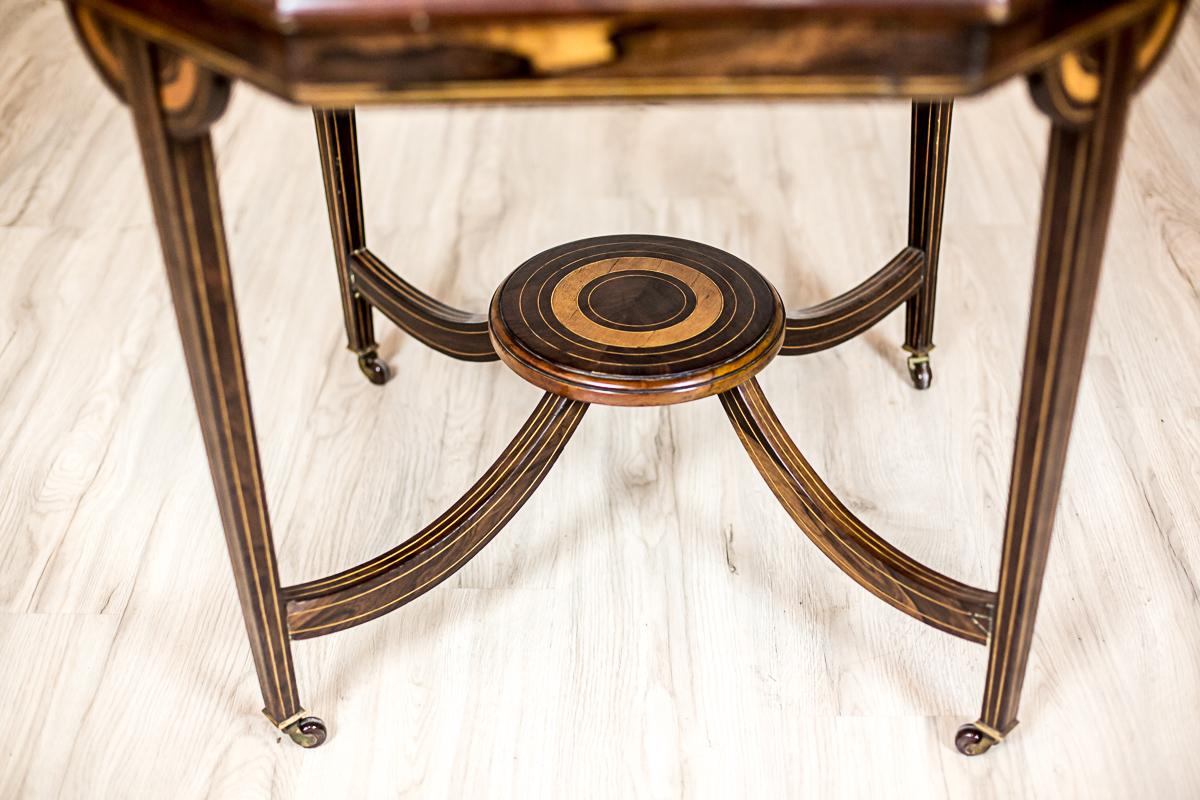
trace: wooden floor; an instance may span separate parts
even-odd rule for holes
[[[953,729],[977,713],[987,652],[901,616],[851,583],[798,532],[753,469],[714,399],[667,409],[595,408],[539,493],[488,550],[445,586],[380,622],[295,647],[303,701],[331,725],[328,745],[310,753],[279,739],[262,718],[129,121],[71,43],[61,6],[50,0],[0,0],[0,692],[0,797],[610,797],[1194,798],[1200,795],[1200,535],[1200,12],[1194,9],[1174,53],[1136,107],[1019,729],[984,759],[965,760],[952,749]],[[898,103],[365,111],[361,117],[371,247],[417,284],[461,306],[482,310],[499,279],[527,256],[566,239],[617,232],[651,232],[695,238],[738,253],[774,280],[792,306],[817,301],[852,285],[895,253],[904,239],[909,109]],[[501,366],[454,363],[381,324],[394,381],[382,390],[364,381],[344,345],[311,116],[242,87],[216,136],[248,361],[285,582],[315,577],[375,555],[437,516],[499,452],[539,396]],[[802,450],[855,511],[906,551],[972,584],[994,584],[1011,450],[1046,126],[1018,83],[958,106],[949,181],[934,388],[917,394],[904,376],[900,316],[830,353],[774,362],[762,382]]]

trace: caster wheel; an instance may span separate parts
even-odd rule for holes
[[[317,747],[324,743],[327,737],[327,729],[325,724],[320,718],[309,716],[300,719],[283,729],[294,742],[302,747],[309,749]]]
[[[911,380],[916,389],[921,390],[925,390],[929,388],[932,382],[932,373],[928,356],[910,356],[907,362]]]
[[[959,752],[967,756],[977,756],[985,753],[998,741],[972,724],[967,724],[960,727],[956,733],[955,744]]]
[[[358,364],[360,369],[370,382],[376,385],[383,385],[390,379],[390,370],[385,362],[381,360],[376,352],[372,351],[358,356]]]

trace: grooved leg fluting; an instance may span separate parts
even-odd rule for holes
[[[1066,57],[1031,78],[1038,101],[1053,119],[999,582],[995,593],[963,584],[905,555],[858,519],[818,476],[776,418],[754,376],[779,353],[805,354],[846,342],[904,303],[909,367],[917,388],[927,388],[952,103],[946,100],[913,104],[909,244],[862,284],[824,303],[787,314],[774,287],[738,257],[697,242],[647,234],[596,237],[551,248],[520,265],[494,294],[489,315],[467,313],[433,299],[396,275],[366,248],[353,110],[315,112],[348,341],[367,377],[382,384],[388,371],[376,355],[372,308],[430,347],[462,360],[497,360],[548,392],[499,459],[456,504],[409,540],[365,563],[325,578],[281,589],[249,399],[208,128],[224,109],[229,81],[199,69],[183,89],[164,91],[163,76],[179,69],[162,48],[123,30],[112,31],[122,69],[109,77],[130,105],[139,139],[180,333],[235,580],[268,718],[297,743],[310,748],[325,741],[325,725],[300,708],[289,639],[320,636],[381,616],[438,585],[480,552],[539,486],[571,437],[590,401],[618,405],[668,405],[717,394],[752,461],[801,530],[850,577],[890,605],[929,625],[990,648],[980,720],[958,730],[956,746],[969,755],[982,753],[1015,727],[1100,271],[1130,93],[1155,53],[1134,55],[1138,24],[1073,54],[1068,74]]]
[[[284,589],[291,637],[308,638],[324,635],[369,621],[404,605],[443,582],[468,563],[506,525],[540,485],[574,433],[588,404],[546,394],[520,431],[487,472],[455,504],[426,527],[400,545],[367,562],[331,576]]]
[[[1130,94],[1135,82],[1130,34],[1127,30],[1103,43],[1099,51],[1102,89],[1093,121],[1076,128],[1056,119],[1052,130],[1047,161],[1042,214],[1000,574],[995,619],[980,724],[962,728],[958,738],[959,748],[970,755],[982,752],[1016,725],[1018,706],[1030,648],[1102,260]]]
[[[719,395],[727,415],[756,468],[790,516],[815,545],[855,581],[888,604],[933,627],[977,643],[987,642],[995,600],[994,593],[966,585],[933,570],[902,553],[858,519],[835,495],[804,458],[772,410],[757,380],[751,379]]]
[[[485,315],[465,312],[438,301],[405,281],[367,248],[357,138],[356,117],[353,109],[329,110],[314,109],[330,222],[333,235],[349,348],[357,354],[360,368],[372,383],[384,384],[390,376],[387,366],[378,356],[371,311],[375,307],[386,317],[422,343],[456,359],[470,361],[493,361],[497,359],[489,340]]]
[[[378,358],[372,315],[372,306],[356,290],[351,269],[351,255],[365,247],[365,227],[357,148],[356,117],[353,109],[329,110],[313,109],[336,263],[348,348],[357,355],[360,368],[371,382],[380,385],[387,381],[389,374],[386,364]]]
[[[119,32],[119,48],[126,77],[126,94],[135,122],[184,351],[240,601],[268,717],[279,726],[301,715],[285,621],[285,614],[258,453],[229,268],[211,144],[207,132],[185,139],[172,134],[166,126],[158,85],[160,50],[131,34]]]
[[[909,225],[908,245],[925,253],[925,278],[923,284],[907,301],[905,349],[911,353],[908,365],[913,384],[920,389],[928,388],[932,379],[928,353],[933,349],[933,331],[939,255],[953,103],[949,101],[915,102],[912,107]]]

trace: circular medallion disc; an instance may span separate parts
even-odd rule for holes
[[[582,400],[615,405],[652,405],[682,402],[727,390],[757,373],[777,353],[783,339],[784,313],[779,297],[771,285],[748,264],[716,248],[686,240],[650,235],[624,235],[586,239],[555,247],[528,260],[504,280],[493,299],[489,319],[490,335],[501,359],[529,381],[549,391]]]

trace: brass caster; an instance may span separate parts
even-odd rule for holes
[[[929,362],[929,357],[926,353],[925,355],[910,355],[907,360],[907,364],[911,380],[914,386],[919,390],[925,390],[930,387],[932,380],[932,374]]]
[[[360,369],[370,382],[376,385],[383,385],[390,379],[390,370],[385,362],[380,359],[375,351],[370,351],[358,356],[358,364]]]
[[[324,743],[327,737],[327,729],[325,723],[319,718],[311,716],[297,718],[293,723],[281,728],[282,732],[286,733],[295,743],[307,749],[315,748]]]
[[[955,745],[959,752],[967,756],[977,756],[985,753],[1000,740],[986,732],[975,724],[964,724],[956,731]]]

